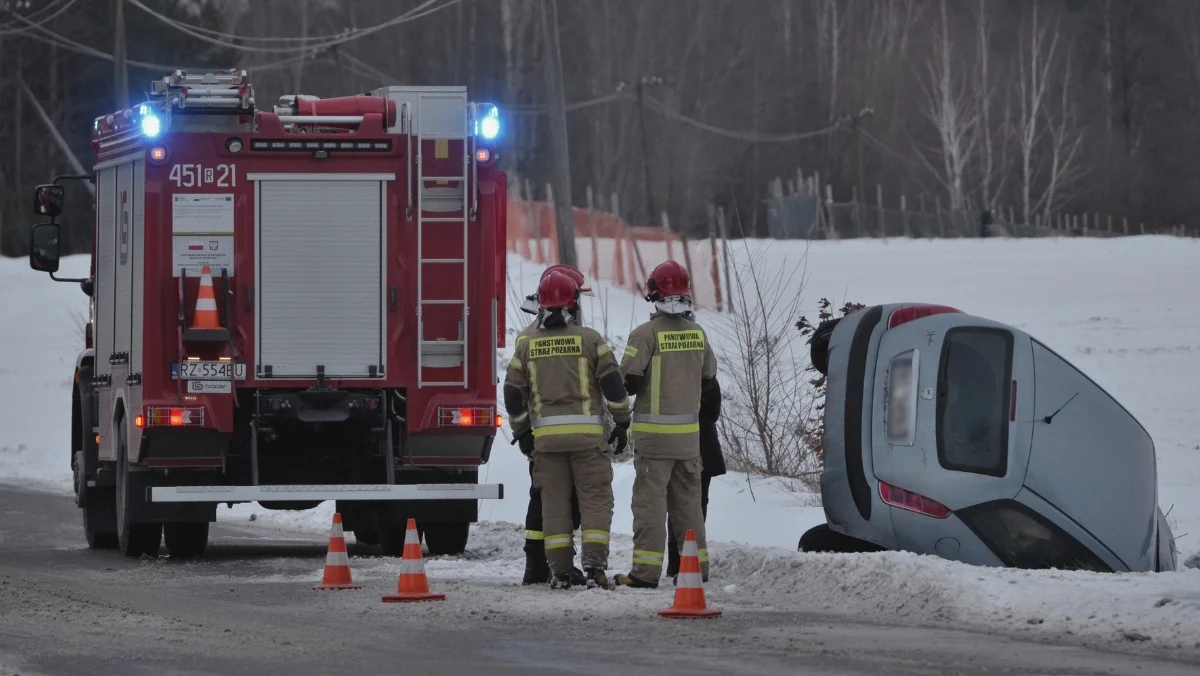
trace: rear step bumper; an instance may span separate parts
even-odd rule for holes
[[[270,502],[327,500],[381,501],[437,500],[503,499],[503,484],[426,484],[404,485],[351,485],[196,486],[176,487],[154,487],[149,489],[149,501],[153,503],[191,503]]]

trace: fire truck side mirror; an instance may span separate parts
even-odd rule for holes
[[[62,185],[54,184],[44,184],[36,187],[35,192],[35,214],[53,219],[61,214],[64,202],[64,189]]]
[[[31,240],[29,258],[32,269],[53,274],[59,270],[59,225],[54,223],[42,223],[34,226],[31,233]]]

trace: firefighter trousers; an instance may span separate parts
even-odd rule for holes
[[[541,492],[545,551],[551,573],[557,577],[571,574],[573,566],[573,534],[571,510],[571,490],[577,494],[581,519],[582,539],[581,568],[607,569],[610,533],[614,502],[612,485],[613,473],[610,455],[598,447],[589,447],[578,451],[535,453],[533,483]]]
[[[678,573],[680,562],[680,548],[679,544],[682,540],[672,527],[669,517],[667,523],[667,565],[666,576],[673,577]],[[709,491],[712,475],[706,471],[702,471],[701,478],[701,503],[702,517],[706,524],[707,508],[709,500]]]
[[[524,549],[528,562],[537,566],[546,565],[546,557],[544,544],[543,511],[541,492],[533,483],[535,462],[529,462],[529,469],[531,481],[525,527],[525,545]],[[572,523],[574,531],[579,531],[581,519],[577,494],[572,489],[571,500]]]
[[[669,516],[678,547],[682,550],[684,538],[688,529],[694,530],[697,544],[702,575],[707,579],[709,568],[701,495],[702,460],[698,457],[686,460],[656,459],[635,455],[634,464],[636,473],[632,501],[634,536],[633,566],[629,575],[643,582],[657,583],[661,576],[664,559],[664,543],[666,539],[666,521]]]

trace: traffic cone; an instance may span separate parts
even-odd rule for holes
[[[220,325],[218,310],[210,267],[204,264],[202,271],[192,325],[192,329],[219,329],[224,328]]]
[[[342,524],[341,513],[334,513],[329,540],[327,557],[321,584],[312,588],[319,590],[361,589],[361,585],[355,585],[352,581]]]
[[[660,616],[671,618],[714,618],[722,615],[722,611],[707,608],[703,587],[703,581],[694,529],[688,529],[685,536],[685,541],[681,557],[673,607],[658,611]]]
[[[427,578],[415,519],[408,518],[397,591],[395,594],[382,596],[382,602],[412,602],[445,600],[445,594],[430,592]]]

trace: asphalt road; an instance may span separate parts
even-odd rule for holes
[[[79,514],[69,498],[0,486],[0,675],[130,675],[286,674],[293,676],[340,674],[613,674],[881,674],[1134,674],[1166,676],[1200,673],[1200,665],[1018,641],[981,634],[849,623],[839,618],[726,604],[724,618],[707,621],[668,621],[650,612],[626,612],[603,590],[557,592],[519,587],[514,580],[440,582],[449,600],[435,604],[382,604],[377,594],[389,592],[387,576],[355,575],[367,589],[353,592],[314,592],[311,571],[321,570],[324,542],[264,540],[249,530],[214,527],[209,555],[200,563],[128,559],[114,552],[89,551],[83,543]],[[542,594],[575,595],[546,604]]]

